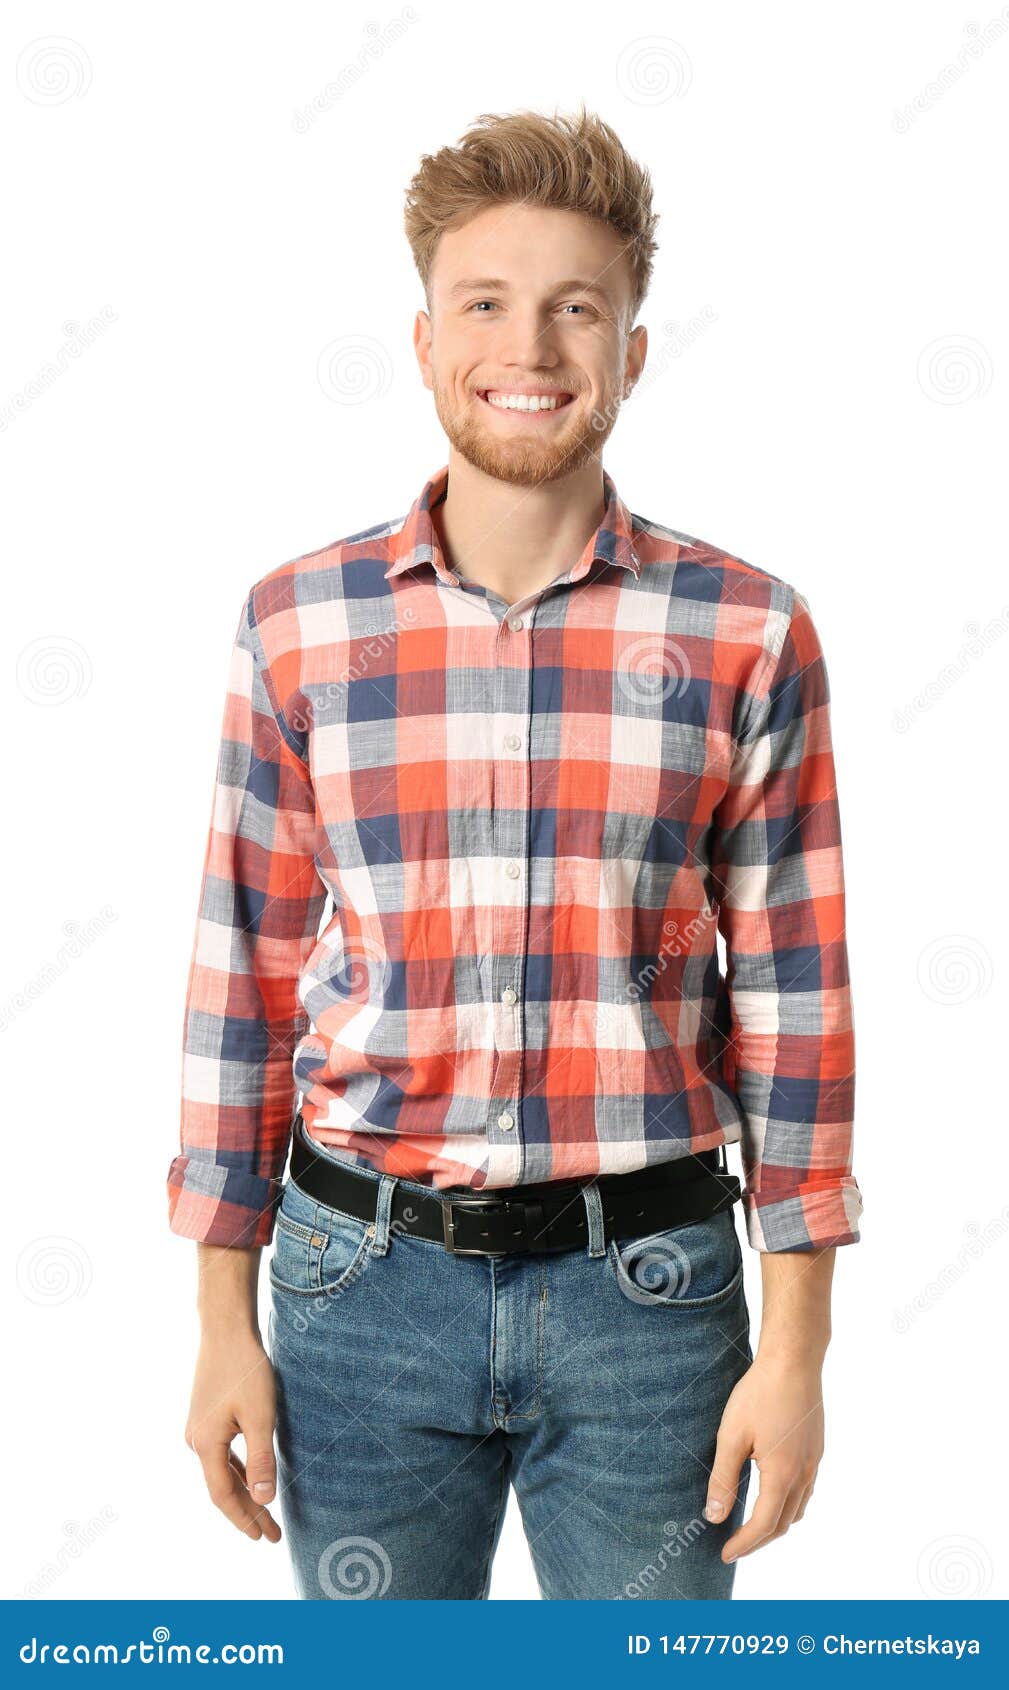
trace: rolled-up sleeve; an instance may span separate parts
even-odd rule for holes
[[[172,1159],[167,1182],[170,1228],[186,1238],[217,1245],[251,1247],[270,1243],[297,1097],[292,1063],[295,1044],[311,1025],[297,994],[302,968],[315,943],[327,892],[315,861],[318,838],[314,792],[303,747],[278,704],[256,621],[254,590],[246,598],[234,643],[185,1004],[179,1153]]]
[[[744,1210],[749,1244],[765,1253],[809,1250],[858,1241],[863,1198],[853,1173],[854,1037],[847,947],[841,837],[829,716],[829,687],[821,646],[805,599],[793,593],[740,707],[728,785],[715,814],[711,859],[727,962],[726,983],[732,1016],[726,1063],[743,1115]]]

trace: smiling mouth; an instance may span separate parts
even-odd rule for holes
[[[562,390],[540,393],[528,393],[503,389],[477,389],[477,397],[493,409],[531,416],[550,414],[567,407],[573,400],[574,395]]]

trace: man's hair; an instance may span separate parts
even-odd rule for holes
[[[406,193],[405,229],[430,309],[430,275],[438,240],[444,231],[460,227],[491,204],[521,203],[576,212],[609,225],[623,241],[633,277],[629,327],[633,325],[651,280],[658,215],[651,210],[652,185],[648,171],[630,157],[614,130],[595,114],[587,113],[583,104],[577,114],[548,116],[532,111],[480,115],[457,145],[424,155]]]

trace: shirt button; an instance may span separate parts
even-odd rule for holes
[[[509,625],[510,629],[515,633],[522,631],[523,627],[523,623],[522,619],[517,617],[510,620]]]
[[[522,743],[521,737],[517,734],[511,733],[505,737],[505,745],[508,750],[515,750],[519,749]]]
[[[514,1117],[509,1113],[505,1112],[498,1115],[498,1126],[503,1130],[511,1130],[514,1126]]]
[[[508,1005],[513,1005],[517,1000],[517,992],[512,988],[507,986],[502,993],[502,1001]]]
[[[519,864],[513,861],[506,864],[505,868],[505,872],[508,877],[512,879],[518,878],[521,872]]]

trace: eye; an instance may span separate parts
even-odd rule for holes
[[[568,302],[561,308],[564,310],[574,310],[585,312],[592,310],[589,306],[580,302]]]
[[[490,300],[479,300],[472,303],[468,309],[471,311],[475,310],[477,307],[489,305],[491,306],[495,305],[495,302]]]

